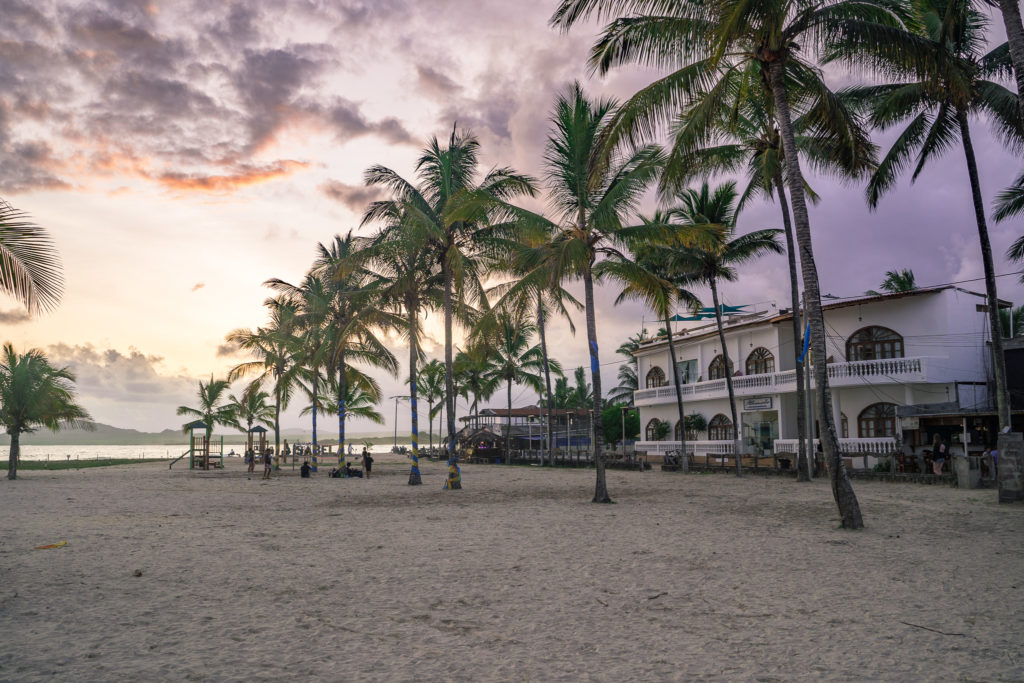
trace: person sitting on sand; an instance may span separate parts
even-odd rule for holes
[[[301,478],[309,478],[310,476],[311,468],[308,461],[304,461],[300,469],[300,474]]]

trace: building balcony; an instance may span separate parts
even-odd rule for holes
[[[888,456],[897,451],[897,443],[895,437],[880,437],[876,438],[843,438],[839,439],[841,453],[846,457],[870,455]],[[698,458],[708,455],[712,456],[722,456],[734,454],[734,441],[687,440],[687,453]],[[639,452],[645,452],[649,455],[661,455],[678,451],[681,446],[680,441],[637,441],[634,449]],[[798,439],[777,439],[773,441],[774,455],[795,454],[798,449]],[[814,439],[812,451],[817,449],[819,440]]]
[[[939,376],[938,368],[929,370],[929,358],[918,357],[835,363],[828,363],[827,368],[830,387],[861,386],[868,384],[903,384],[953,381],[950,377]],[[796,392],[796,374],[794,369],[780,372],[732,377],[735,396],[742,396]],[[727,397],[728,393],[725,378],[681,385],[683,400],[717,399]],[[659,387],[642,389],[634,392],[634,405],[647,406],[674,402],[676,398],[675,387],[671,384]],[[812,377],[812,388],[816,384]]]

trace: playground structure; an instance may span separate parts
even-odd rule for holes
[[[266,450],[267,446],[267,429],[257,424],[248,431],[247,438],[246,452],[252,452],[255,457],[262,457]]]
[[[188,425],[189,433],[189,449],[169,464],[170,470],[175,463],[188,456],[190,470],[199,470],[223,469],[223,436],[220,437],[219,452],[211,453],[209,440],[206,435],[207,425],[201,421],[197,421]]]

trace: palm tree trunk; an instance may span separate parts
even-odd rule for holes
[[[789,209],[781,169],[778,169],[773,180],[776,188],[783,219],[784,230],[786,239],[791,291],[791,302],[794,355],[795,360],[800,354],[801,326],[798,318],[799,304],[799,287],[795,248],[795,243]],[[798,449],[796,461],[797,482],[809,482],[810,478],[807,465],[808,450],[805,438],[807,417],[802,363],[797,360],[795,364],[797,391],[797,415]]]
[[[1024,27],[1021,16],[1019,0],[999,0],[999,4],[1002,14],[1007,35],[1009,49],[1016,79],[1018,99],[1022,116],[1024,116]]]
[[[338,469],[345,470],[345,433],[346,411],[347,381],[347,376],[343,349],[341,349],[338,354],[337,360],[338,364],[338,429],[339,436],[338,441]]]
[[[593,280],[590,263],[588,263],[583,276],[584,284],[587,330],[593,389],[593,405],[591,419],[592,451],[596,469],[595,492],[592,503],[612,503],[607,490],[605,467],[602,450],[601,395],[599,351],[597,340]]]
[[[739,441],[738,420],[734,391],[732,380],[733,368],[726,344],[722,319],[722,312],[719,302],[716,281],[712,277],[709,281],[712,294],[718,333],[722,349],[722,353],[725,366],[726,381],[732,420],[733,446],[736,465],[736,473],[738,477],[742,476],[741,449]]]
[[[507,416],[507,428],[505,436],[505,460],[506,464],[511,464],[511,442],[512,420],[511,410],[512,392],[512,381],[510,378],[507,383],[507,407],[508,411]]]
[[[968,119],[965,111],[958,109],[957,116],[969,175],[983,262],[989,317],[995,380],[996,405],[1000,430],[1010,426],[1010,406],[1002,339],[1002,331],[999,316],[997,289],[991,247],[987,227],[976,161],[972,143],[970,136]]]
[[[546,323],[543,307],[543,295],[538,292],[538,302],[537,315],[539,335],[544,366],[545,383],[546,391],[546,411],[547,437],[546,441],[547,459],[549,464],[553,465],[553,447],[550,436],[553,428],[552,413],[552,400],[551,383],[549,363],[546,344],[546,333],[545,329]],[[545,465],[542,461],[541,466]]]
[[[275,382],[275,403],[274,426],[275,441],[274,458],[274,470],[278,469],[278,463],[280,455],[280,421],[281,399],[281,394],[279,382]]]
[[[814,366],[821,431],[820,436],[829,471],[831,489],[842,519],[841,526],[850,529],[863,529],[863,521],[859,505],[841,457],[832,411],[830,391],[828,387],[826,338],[817,271],[813,252],[809,218],[804,191],[804,182],[799,164],[788,100],[788,91],[784,81],[784,64],[781,58],[768,64],[771,89],[776,107],[776,114],[781,133],[797,241],[800,251],[800,261],[804,286],[805,306],[811,330],[811,345],[815,360]]]
[[[683,399],[678,374],[675,347],[671,326],[670,316],[666,313],[665,319],[670,357],[671,371],[675,388],[677,406],[680,429],[680,458],[681,471],[688,472],[688,459],[686,451],[686,434]],[[625,454],[625,435],[623,432],[623,454]]]
[[[444,313],[445,357],[445,399],[447,426],[447,452],[449,465],[453,464],[457,456],[455,440],[456,429],[455,420],[455,397],[453,367],[452,336],[452,294],[452,275],[446,257],[442,264],[444,284],[444,300],[443,305]],[[461,481],[454,483],[450,488],[461,489]]]
[[[416,308],[408,305],[409,319],[410,363],[409,375],[410,384],[411,432],[411,450],[412,462],[408,485],[418,485],[422,484],[421,474],[418,466],[419,462],[418,437],[418,420],[416,374],[418,349],[417,342],[417,325]]]
[[[10,446],[8,467],[7,478],[14,481],[17,477],[17,472],[20,453],[20,432],[15,432],[10,434]]]
[[[313,368],[312,389],[312,446],[314,451],[316,451],[317,445],[317,413],[318,391],[318,368]]]

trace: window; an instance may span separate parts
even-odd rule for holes
[[[649,421],[646,427],[645,433],[647,441],[655,441],[659,440],[659,434],[661,421],[656,418]]]
[[[775,372],[775,367],[774,356],[770,351],[763,347],[757,347],[748,356],[746,362],[746,375],[759,374],[766,374]]]
[[[896,405],[889,403],[876,403],[865,408],[858,417],[858,430],[860,438],[887,437],[896,436]]]
[[[649,388],[659,387],[667,385],[666,377],[664,372],[660,367],[655,366],[646,374],[646,387]]]
[[[891,329],[877,326],[870,326],[862,329],[851,335],[846,344],[847,361],[877,360],[881,359],[900,358],[904,356],[903,338]]]
[[[723,355],[719,353],[711,362],[709,366],[709,378],[710,380],[726,378],[726,366]]]
[[[689,384],[697,381],[698,374],[697,371],[697,359],[681,361],[677,361],[677,375],[680,384]]]
[[[708,436],[709,440],[733,440],[732,426],[732,422],[729,418],[722,414],[718,414],[712,418],[708,426]]]
[[[677,420],[676,423],[674,433],[674,440],[682,442],[683,438],[683,425],[682,421]]]

